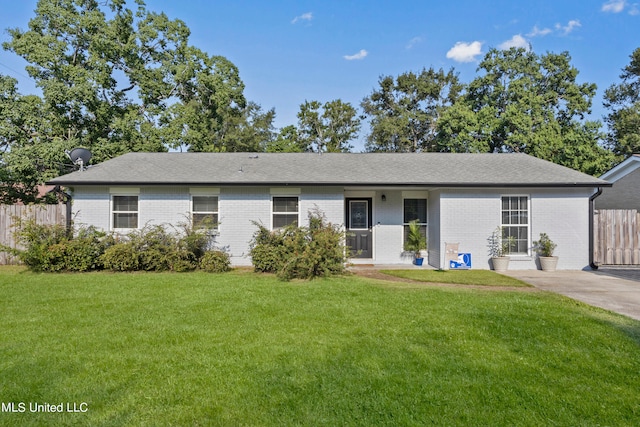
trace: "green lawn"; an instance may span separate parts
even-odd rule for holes
[[[26,403],[25,413],[0,413],[0,425],[109,425],[332,426],[467,425],[514,426],[637,425],[640,415],[640,323],[548,293],[455,288],[435,288],[346,277],[323,280],[283,282],[244,271],[215,276],[203,273],[167,274],[32,274],[18,268],[0,268],[0,402]],[[29,403],[86,403],[87,413],[29,413]]]
[[[458,284],[484,286],[526,287],[531,286],[526,283],[514,278],[496,273],[488,270],[453,270],[407,269],[405,270],[382,270],[381,272],[388,275],[419,281],[452,284]]]

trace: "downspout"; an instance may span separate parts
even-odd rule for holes
[[[590,196],[589,201],[589,266],[594,270],[598,270],[598,265],[595,264],[594,259],[594,225],[595,203],[595,199],[602,194],[603,190],[602,187],[598,187],[597,192]]]
[[[66,206],[66,224],[67,232],[71,235],[73,231],[72,228],[72,198],[71,194],[68,193],[63,191],[63,193],[65,197],[64,201]]]
[[[56,193],[59,197],[59,201],[61,201],[65,204],[66,212],[65,223],[66,231],[70,236],[72,232],[72,197],[70,193],[64,191],[60,186],[56,186],[52,191]]]

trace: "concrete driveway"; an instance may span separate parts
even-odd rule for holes
[[[640,269],[634,268],[601,268],[595,271],[564,271],[549,272],[538,270],[532,270],[508,271],[503,274],[522,280],[540,289],[558,293],[594,306],[622,314],[640,321]]]

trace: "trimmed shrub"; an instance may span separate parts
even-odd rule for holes
[[[96,270],[100,270],[104,268],[101,258],[102,255],[109,246],[112,240],[103,232],[99,231],[92,226],[87,228],[80,228],[72,239],[68,241],[66,245],[65,262],[65,271],[71,271],[82,272]]]
[[[261,224],[254,222],[258,229],[254,235],[251,243],[250,254],[255,272],[276,273],[282,268],[283,258],[287,256],[287,247],[285,244],[285,236],[297,230],[295,226],[289,226],[273,232],[269,230]]]
[[[136,271],[140,269],[140,264],[139,253],[135,247],[128,242],[122,242],[109,247],[101,257],[101,260],[105,268],[114,271]]]
[[[189,271],[195,269],[197,265],[195,255],[183,248],[177,235],[168,232],[162,225],[147,226],[141,230],[131,232],[119,242],[107,249],[101,258],[106,268],[116,271]]]
[[[220,251],[213,251],[222,255],[216,255],[216,260],[212,259],[202,262],[203,258],[209,254],[207,250],[213,243],[213,237],[204,230],[196,230],[182,223],[180,232],[169,232],[165,227],[158,225],[145,227],[141,230],[131,232],[119,242],[107,249],[102,257],[105,268],[117,271],[167,271],[184,272],[206,267],[228,272],[230,264],[228,255]],[[216,266],[209,265],[217,262]],[[226,257],[226,263],[222,260]]]
[[[276,231],[270,231],[260,224],[254,223],[258,228],[252,240],[250,253],[255,271],[275,273],[280,279],[287,280],[295,278],[307,279],[344,273],[347,257],[347,249],[345,245],[345,232],[339,227],[327,222],[325,216],[317,211],[309,212],[309,227],[288,226]]]
[[[201,259],[199,265],[200,269],[206,272],[213,273],[219,273],[226,272],[230,270],[230,258],[227,253],[222,251],[217,250],[215,251],[211,251],[205,252]]]

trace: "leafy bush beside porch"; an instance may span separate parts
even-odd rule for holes
[[[287,280],[295,278],[308,279],[316,277],[324,277],[345,272],[348,253],[345,243],[345,233],[339,226],[329,223],[320,211],[311,211],[308,216],[309,222],[309,227],[299,227],[295,223],[277,230],[271,231],[258,222],[253,223],[258,229],[255,233],[251,243],[250,255],[256,272],[262,272],[275,273],[280,279]]]

